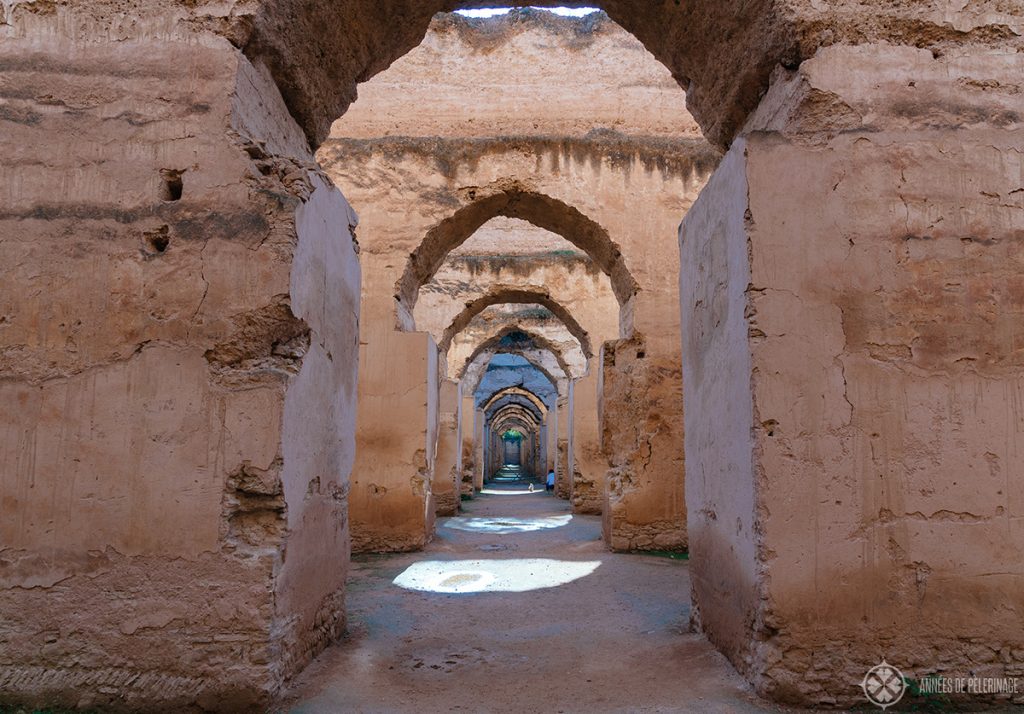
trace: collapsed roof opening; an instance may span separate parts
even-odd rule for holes
[[[582,17],[595,13],[601,12],[600,8],[591,7],[571,8],[562,6],[552,7],[527,6],[532,10],[546,11],[559,16],[568,17]],[[519,5],[515,7],[501,7],[457,10],[455,13],[467,17],[484,19],[507,14],[515,9],[525,9]]]

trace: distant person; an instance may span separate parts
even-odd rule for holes
[[[546,491],[555,491],[555,472],[553,469],[548,471],[546,482]]]

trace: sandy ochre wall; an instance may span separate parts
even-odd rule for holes
[[[0,690],[6,700],[128,709],[254,708],[341,628],[345,552],[345,488],[354,435],[358,279],[350,231],[353,213],[318,173],[310,157],[365,80],[417,45],[435,11],[455,9],[456,0],[16,1],[0,5],[3,102],[0,117],[0,309],[2,534],[0,628]],[[853,703],[862,674],[883,656],[909,674],[1020,674],[1022,594],[1018,316],[1021,302],[1016,265],[1021,237],[1021,6],[1000,0],[969,3],[769,0],[737,4],[595,0],[670,69],[709,141],[731,152],[682,231],[682,254],[723,267],[682,285],[688,520],[695,602],[704,630],[763,694],[804,704]],[[516,179],[529,189],[558,193],[534,172],[538,162],[623,211],[623,223],[563,194],[625,246],[627,236],[662,235],[659,222],[630,196],[675,197],[673,226],[687,211],[690,192],[670,145],[602,137],[556,142],[433,141],[443,161],[411,141],[373,144],[412,169],[409,193],[436,196],[408,215],[418,236],[482,188],[510,174],[494,156],[514,157]],[[368,172],[348,182],[354,192],[403,184],[359,145]],[[695,352],[716,357],[732,379],[694,381]],[[379,273],[392,287],[402,270],[382,259]],[[643,257],[629,255],[630,271],[643,284]],[[724,426],[699,440],[701,419]],[[719,470],[721,454],[743,467]]]
[[[579,512],[608,512],[608,542],[619,549],[686,547],[679,332],[676,227],[718,159],[686,111],[685,96],[669,73],[638,41],[602,15],[574,21],[527,10],[482,23],[455,16],[438,16],[422,44],[363,87],[360,98],[337,124],[317,157],[359,213],[363,284],[364,341],[373,342],[372,331],[400,327],[431,332],[444,349],[444,332],[466,304],[495,291],[533,290],[559,304],[586,330],[591,346],[586,372],[590,375],[574,430],[578,489],[573,495]],[[519,233],[546,231],[562,234],[553,252],[525,261],[514,227],[524,221],[535,225]],[[386,498],[412,516],[422,495],[408,488],[409,474],[395,467]],[[372,470],[374,487],[380,488],[381,463],[393,458],[410,464],[409,456],[380,454],[365,448],[359,452],[353,488]],[[629,359],[600,360],[601,346],[624,336],[630,339]],[[427,268],[410,292],[409,277],[435,260],[439,273]],[[615,397],[602,399],[598,386],[613,383]],[[611,462],[601,446],[613,442],[619,456]],[[478,252],[449,252],[467,240]],[[425,526],[412,518],[406,526],[419,534]],[[645,397],[627,410],[626,406],[634,392]],[[603,369],[621,372],[605,380],[598,375]],[[354,529],[363,517],[353,513]],[[403,301],[396,314],[396,293]]]
[[[0,28],[4,94],[0,115],[0,264],[0,495],[0,691],[6,701],[134,710],[259,707],[345,627],[343,582],[348,558],[345,494],[353,453],[359,267],[349,231],[356,218],[344,198],[322,173],[271,79],[220,36],[197,36],[168,17],[140,17],[125,42],[107,42],[102,5],[92,20],[7,3]]]
[[[687,487],[696,602],[705,631],[764,692],[779,700],[854,703],[860,699],[856,684],[882,657],[912,679],[936,676],[1020,677],[1024,670],[1024,538],[1021,314],[1024,302],[1020,272],[1024,226],[1021,54],[961,46],[936,50],[877,45],[822,49],[795,72],[779,72],[744,138],[736,141],[681,228],[684,391],[687,405]]]

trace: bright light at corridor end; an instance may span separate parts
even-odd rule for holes
[[[510,7],[493,8],[464,10],[457,10],[456,13],[467,17],[478,18],[488,18],[509,13],[514,8]],[[559,16],[576,17],[582,17],[597,12],[601,12],[599,8],[588,7],[580,8],[554,7],[546,8],[532,8],[549,11]]]
[[[490,592],[522,592],[560,586],[592,574],[601,565],[600,561],[577,562],[548,559],[494,559],[486,560],[426,561],[413,564],[394,579],[393,584],[406,589],[447,594],[460,594]]]

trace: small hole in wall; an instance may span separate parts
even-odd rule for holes
[[[645,351],[638,351],[636,354],[636,358],[639,359],[643,359],[647,356],[646,355]]]
[[[185,170],[178,170],[162,169],[160,173],[162,181],[161,188],[161,200],[171,202],[181,200],[183,192],[183,181],[182,176]]]
[[[149,254],[161,254],[165,252],[169,246],[169,229],[166,225],[160,227],[153,231],[146,232],[143,237],[143,247],[145,252]]]

